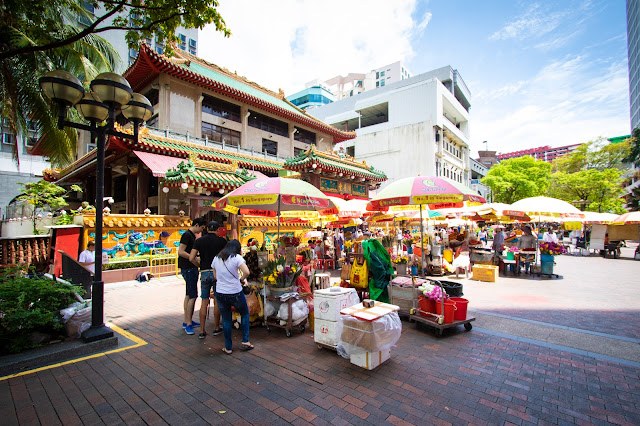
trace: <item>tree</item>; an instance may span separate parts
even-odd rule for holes
[[[630,144],[630,148],[629,155],[625,158],[625,162],[633,164],[636,168],[640,168],[640,128],[635,128],[632,133],[632,137],[628,139]]]
[[[82,191],[78,185],[71,185],[69,191],[53,183],[43,180],[33,183],[18,183],[24,187],[23,194],[18,197],[18,200],[25,202],[33,206],[32,221],[34,234],[39,234],[36,225],[38,210],[46,206],[50,207],[53,211],[59,209],[68,205],[66,201],[69,192],[76,191]]]
[[[631,211],[640,211],[640,187],[637,187],[632,190],[627,196],[627,206],[630,212]]]
[[[212,21],[227,37],[230,33],[216,8],[218,4],[216,0],[88,0],[5,0],[0,6],[0,114],[16,138],[14,149],[14,159],[19,162],[18,143],[28,132],[28,119],[32,120],[40,137],[40,145],[44,154],[50,158],[53,166],[65,166],[74,160],[78,134],[74,129],[57,130],[57,119],[48,100],[43,99],[37,79],[48,71],[55,69],[65,69],[78,77],[86,85],[99,73],[112,70],[119,56],[112,46],[98,35],[105,31],[114,30],[127,31],[126,38],[131,47],[137,47],[138,41],[156,36],[159,42],[166,42],[166,53],[172,53],[171,42],[176,41],[175,30],[180,25],[189,28],[201,28]],[[86,5],[95,8],[96,16],[87,10]],[[69,112],[79,118],[74,109]],[[89,25],[80,24],[81,19]]]
[[[621,197],[624,191],[621,185],[621,172],[613,168],[609,168],[602,171],[595,169],[581,170],[574,173],[557,172],[552,175],[549,196],[564,200],[570,203],[576,200],[588,200],[590,203],[584,206],[588,211],[624,213],[624,201]]]
[[[618,143],[610,143],[606,138],[599,138],[593,141],[583,144],[570,153],[557,159],[553,163],[553,167],[554,171],[572,173],[582,170],[593,169],[603,171],[610,168],[624,169],[629,167],[624,164],[631,150],[631,143],[629,139]]]
[[[5,0],[1,9],[0,40],[10,40],[0,46],[0,61],[12,57],[48,51],[73,44],[89,36],[112,30],[127,31],[126,38],[131,48],[136,47],[140,41],[156,36],[158,42],[166,44],[166,51],[170,54],[172,50],[171,43],[179,41],[174,33],[179,26],[202,29],[206,24],[214,23],[217,30],[227,36],[231,34],[218,10],[218,0],[90,0],[86,1],[72,0]],[[89,24],[71,31],[59,31],[61,16],[70,16],[69,22],[77,22],[79,18]],[[85,5],[94,8],[95,14],[86,10]],[[58,14],[42,13],[54,9]]]
[[[540,160],[536,160],[530,156],[524,156],[503,161],[491,168],[486,177],[481,180],[482,183],[490,187],[493,194],[494,202],[501,202],[509,204],[524,198],[542,195],[546,193],[549,186],[549,182],[551,171],[551,164],[545,162]]]

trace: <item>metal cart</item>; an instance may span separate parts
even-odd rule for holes
[[[294,329],[298,329],[302,332],[305,332],[306,324],[308,320],[308,316],[303,319],[296,325],[294,325],[292,317],[292,304],[296,301],[301,299],[290,298],[285,301],[280,303],[288,303],[288,317],[287,321],[285,325],[280,324],[281,319],[280,319],[275,315],[265,318],[265,324],[268,332],[273,327],[284,329],[287,337],[291,337],[292,333],[290,332]],[[272,301],[280,301],[278,297],[267,296],[265,300]]]

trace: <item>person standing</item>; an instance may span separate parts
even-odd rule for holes
[[[200,325],[200,331],[199,338],[204,339],[207,335],[205,327],[207,312],[209,306],[211,290],[215,293],[216,289],[216,282],[211,265],[213,260],[226,245],[227,240],[217,235],[219,225],[217,221],[212,221],[207,224],[207,233],[195,241],[193,248],[190,252],[189,261],[200,266],[200,272],[201,304],[199,313]],[[220,319],[221,315],[218,304],[214,303],[214,328],[213,335],[219,335],[222,331],[220,324]],[[199,254],[199,260],[196,258]]]
[[[200,326],[200,323],[192,321],[194,310],[195,300],[198,295],[197,289],[198,277],[198,266],[189,260],[190,253],[196,240],[196,233],[201,233],[205,227],[205,218],[196,218],[192,220],[192,226],[181,236],[178,252],[178,266],[185,281],[186,285],[186,293],[183,304],[184,312],[183,328],[188,335],[194,334],[193,326]]]
[[[93,274],[95,274],[95,241],[91,240],[87,244],[87,248],[81,252],[78,259],[78,263],[85,267]]]
[[[228,354],[232,354],[232,308],[236,309],[241,317],[242,341],[241,346],[242,350],[250,350],[254,348],[249,339],[249,312],[245,296],[243,292],[243,286],[247,284],[246,280],[250,273],[248,268],[241,254],[241,243],[235,239],[228,242],[214,259],[211,265],[217,282],[215,296],[219,306],[222,316],[225,345],[222,351]]]
[[[502,228],[497,228],[494,236],[493,241],[492,247],[496,255],[502,252],[504,243],[505,242],[504,233],[503,234]]]

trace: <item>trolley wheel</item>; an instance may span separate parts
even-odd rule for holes
[[[473,326],[472,325],[471,323],[466,323],[465,322],[464,327],[466,331],[471,331]]]
[[[301,325],[300,328],[301,332],[304,332],[306,328],[305,325]]]
[[[324,347],[322,345],[318,344],[317,347],[319,350],[323,349]]]
[[[267,323],[266,328],[269,333],[271,330],[271,328]]]
[[[291,330],[287,329],[285,330],[286,336],[287,337],[291,337],[292,333],[291,334]]]

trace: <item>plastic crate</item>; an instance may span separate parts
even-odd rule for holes
[[[475,280],[489,282],[496,282],[498,275],[498,267],[491,265],[481,265],[475,264],[473,267],[473,275],[472,279]]]

